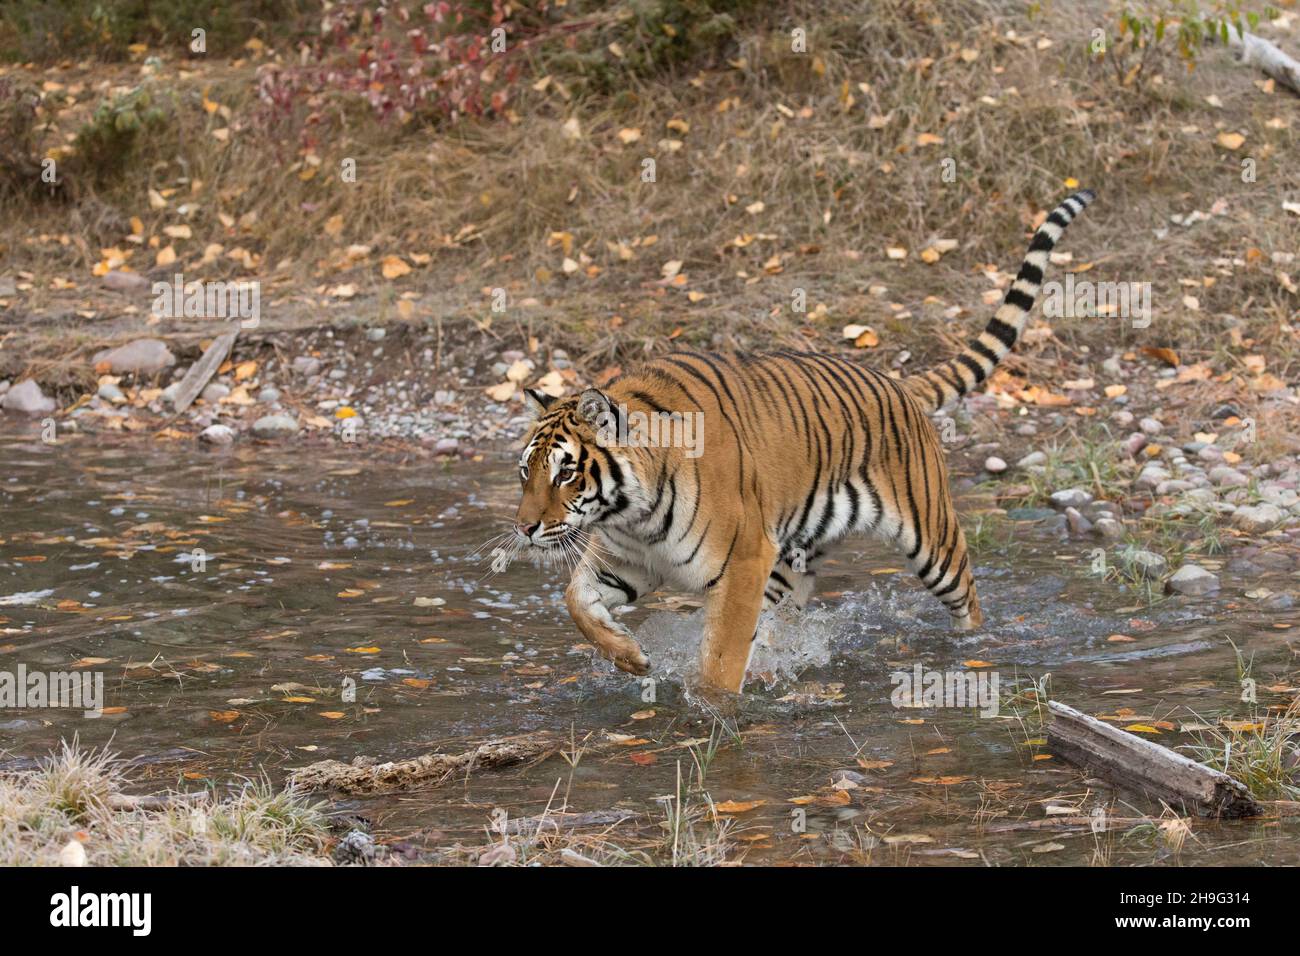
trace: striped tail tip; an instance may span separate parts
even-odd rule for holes
[[[913,386],[913,393],[936,412],[954,399],[967,393],[987,379],[999,361],[1010,352],[1018,340],[1041,288],[1050,254],[1070,223],[1097,198],[1091,189],[1081,189],[1062,200],[1035,231],[1024,259],[1000,306],[982,333],[970,341],[966,349],[954,359],[908,380]]]

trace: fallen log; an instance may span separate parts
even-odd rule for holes
[[[1206,817],[1236,818],[1259,815],[1262,809],[1243,784],[1226,774],[1196,762],[1174,751],[1117,728],[1058,702],[1048,701],[1052,719],[1048,729],[1048,747],[1056,755],[1119,787],[1135,790],[1167,803],[1175,809]]]
[[[1227,24],[1226,28],[1228,44],[1241,64],[1258,68],[1275,81],[1289,87],[1293,92],[1300,93],[1300,63],[1273,44],[1256,35]]]
[[[426,785],[438,785],[454,774],[471,772],[480,769],[494,769],[543,759],[559,749],[558,740],[546,734],[530,734],[489,740],[459,754],[428,754],[401,760],[377,763],[359,757],[350,764],[334,760],[320,761],[291,772],[288,778],[288,785],[301,790],[335,789],[350,794],[372,794],[394,792]]]

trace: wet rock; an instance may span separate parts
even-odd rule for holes
[[[1068,508],[1079,509],[1090,503],[1093,499],[1093,495],[1080,488],[1072,488],[1052,493],[1049,499],[1053,507],[1060,511]]]
[[[1123,566],[1131,573],[1148,580],[1155,580],[1162,576],[1168,568],[1168,562],[1164,557],[1153,552],[1133,547],[1129,547],[1120,551],[1119,556]]]
[[[1008,467],[1006,462],[1001,458],[994,456],[990,456],[985,460],[984,465],[985,470],[992,474],[999,474],[1005,471]]]
[[[56,406],[54,399],[44,395],[36,381],[28,379],[13,386],[0,398],[0,406],[7,411],[35,416],[52,412]]]
[[[211,424],[200,433],[200,439],[209,443],[219,445],[228,445],[232,443],[235,437],[235,431],[230,427],[223,424]]]
[[[115,374],[131,373],[144,374],[155,373],[176,363],[175,357],[165,343],[157,339],[140,339],[115,348],[99,352],[92,358],[92,365],[107,363],[111,372]]]
[[[1239,507],[1234,514],[1232,520],[1233,526],[1248,533],[1260,533],[1269,530],[1282,522],[1284,516],[1280,509],[1273,504],[1265,503],[1260,505]]]
[[[201,394],[203,399],[210,404],[215,404],[229,395],[231,391],[229,387],[219,382],[214,382],[207,385],[203,390]]]
[[[293,416],[281,413],[264,416],[258,419],[253,423],[252,430],[257,437],[264,438],[272,438],[289,436],[298,433],[298,421]]]
[[[1207,570],[1195,564],[1185,564],[1170,578],[1166,585],[1166,589],[1172,593],[1178,593],[1191,596],[1198,596],[1210,593],[1219,589],[1220,585],[1219,578]]]

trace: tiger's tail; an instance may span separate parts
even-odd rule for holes
[[[954,359],[927,371],[909,377],[904,381],[929,413],[937,411],[953,400],[964,395],[986,380],[1000,360],[1011,351],[1022,332],[1041,287],[1049,255],[1066,228],[1095,198],[1095,193],[1085,189],[1072,194],[1053,210],[1035,233],[1019,271],[1000,306],[982,333],[970,341],[966,349]]]

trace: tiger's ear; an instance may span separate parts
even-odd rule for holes
[[[527,387],[524,391],[543,412],[548,410],[557,399],[537,389]]]
[[[594,427],[599,428],[614,417],[609,398],[597,388],[588,388],[579,395],[577,407],[578,416],[581,420]]]

